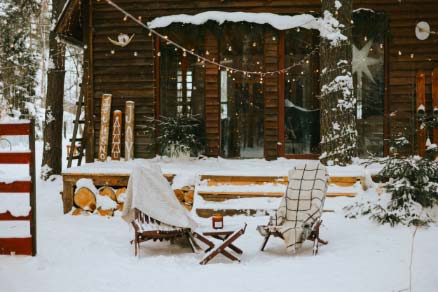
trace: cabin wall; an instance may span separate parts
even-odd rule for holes
[[[156,85],[154,73],[154,42],[141,27],[131,21],[123,21],[123,15],[104,1],[92,1],[91,12],[93,29],[88,43],[90,51],[88,55],[90,67],[86,74],[89,74],[87,101],[87,115],[89,122],[89,133],[96,146],[100,123],[100,101],[103,93],[113,93],[112,110],[124,110],[124,102],[131,99],[136,103],[135,134],[135,157],[150,157],[156,154],[154,131],[146,131],[147,119],[155,116],[155,101],[154,92]],[[417,40],[414,33],[416,22],[423,20],[429,22],[432,30],[438,30],[438,2],[434,0],[405,0],[400,3],[394,0],[363,0],[354,2],[355,8],[364,7],[386,12],[388,16],[390,34],[387,44],[387,96],[385,106],[386,121],[385,125],[386,137],[406,128],[412,141],[415,135],[414,123],[415,91],[415,74],[418,69],[426,70],[427,108],[430,109],[431,96],[430,73],[437,64],[438,58],[438,36],[433,35],[426,41]],[[185,13],[194,14],[209,10],[259,12],[269,12],[283,14],[320,12],[320,0],[302,0],[288,1],[280,0],[264,1],[228,0],[224,1],[148,0],[116,0],[115,2],[136,17],[141,16],[144,22],[160,16]],[[278,156],[278,128],[282,126],[278,118],[279,106],[283,106],[281,102],[278,78],[267,78],[265,85],[265,157],[274,158]],[[210,137],[211,146],[208,153],[215,156],[219,146],[219,124],[218,119],[219,111],[219,91],[219,87],[208,82],[218,77],[206,72],[206,114],[207,138]],[[269,68],[276,68],[281,58],[278,54],[278,45],[274,43],[266,43],[266,48],[269,55],[265,63],[269,64]],[[116,38],[119,33],[136,34],[130,45],[124,48],[117,47],[108,42],[107,37]],[[87,160],[90,161],[94,152],[93,145],[87,145]],[[395,112],[395,116],[388,115]]]

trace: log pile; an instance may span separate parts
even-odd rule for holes
[[[98,189],[94,186],[91,179],[82,179],[77,182],[75,194],[74,195],[74,204],[76,208],[72,213],[73,215],[98,214],[102,216],[113,216],[115,211],[122,211],[126,194],[125,196],[126,189],[125,187],[119,188],[115,188],[107,186],[103,186]]]
[[[194,197],[194,186],[185,186],[180,189],[174,189],[174,192],[177,198],[180,202],[182,204],[186,207],[186,209],[190,211],[192,209]]]
[[[123,211],[124,203],[126,196],[126,187],[122,187],[116,188],[108,186],[97,188],[94,185],[92,179],[80,179],[76,184],[76,189],[74,193],[74,206],[77,208],[73,210],[72,215],[82,215],[97,214],[103,216],[114,216],[114,213]],[[175,195],[182,205],[190,211],[192,209],[194,197],[194,186],[186,186],[174,190]]]

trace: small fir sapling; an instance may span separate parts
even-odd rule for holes
[[[397,224],[421,226],[429,223],[434,220],[425,212],[424,208],[435,207],[438,203],[438,161],[435,160],[437,147],[429,146],[425,157],[413,156],[404,157],[400,155],[399,149],[406,146],[408,141],[405,137],[400,136],[394,138],[391,142],[392,155],[385,158],[373,158],[367,163],[372,163],[376,162],[385,164],[383,168],[378,175],[378,179],[384,182],[382,187],[391,197],[382,197],[376,202],[358,202],[345,208],[347,212],[346,217],[354,218],[360,215],[370,215],[370,218],[382,224],[388,223],[392,226]]]

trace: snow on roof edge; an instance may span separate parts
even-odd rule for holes
[[[292,16],[269,13],[232,12],[214,11],[207,11],[194,15],[181,14],[158,17],[148,23],[149,29],[163,28],[175,23],[180,23],[198,25],[204,24],[208,21],[215,21],[220,25],[227,21],[232,22],[247,22],[261,24],[268,24],[279,30],[286,30],[300,27],[302,28],[319,30],[320,36],[329,40],[332,45],[336,45],[340,42],[348,38],[342,34],[340,29],[344,26],[328,11],[324,11],[322,18],[307,14],[301,14]]]
[[[279,30],[285,30],[300,27],[310,29],[318,29],[318,20],[313,15],[307,14],[302,14],[293,16],[285,15],[281,15],[270,13],[231,12],[215,11],[207,11],[194,15],[182,14],[158,17],[149,22],[148,25],[151,29],[167,27],[173,23],[179,23],[199,25],[203,24],[210,20],[216,22],[220,25],[227,21],[230,22],[248,22],[260,24],[268,24]]]

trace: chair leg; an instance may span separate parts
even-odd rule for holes
[[[266,236],[265,237],[265,238],[261,248],[261,251],[264,251],[264,249],[271,235],[271,233],[270,233]]]
[[[319,242],[318,238],[315,238],[314,242],[313,251],[313,255],[317,255],[318,254]]]

